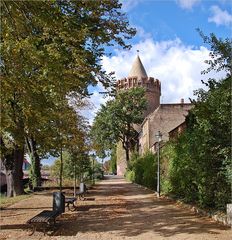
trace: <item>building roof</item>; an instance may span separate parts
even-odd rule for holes
[[[144,67],[138,55],[137,56],[135,60],[129,73],[128,77],[135,77],[142,78],[146,78],[148,77]]]

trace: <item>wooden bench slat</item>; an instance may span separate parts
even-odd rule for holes
[[[59,212],[55,211],[43,210],[45,211],[43,211],[32,218],[28,220],[28,223],[37,223],[48,222],[52,219],[53,219],[59,215]]]

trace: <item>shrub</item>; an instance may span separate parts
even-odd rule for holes
[[[135,153],[132,156],[129,163],[127,172],[126,173],[126,179],[130,180],[131,181],[145,186],[149,188],[154,189],[156,188],[157,174],[157,159],[154,154],[148,151],[142,157]]]
[[[135,182],[135,172],[133,170],[129,170],[127,171],[125,176],[128,181]]]

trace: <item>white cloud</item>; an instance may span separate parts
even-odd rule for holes
[[[193,98],[193,90],[203,87],[201,79],[205,80],[211,77],[221,77],[225,75],[224,73],[211,73],[207,75],[201,75],[201,71],[206,69],[207,65],[203,62],[209,58],[209,51],[207,48],[203,47],[196,49],[192,46],[187,46],[182,43],[180,39],[178,39],[167,41],[156,42],[151,38],[143,40],[133,46],[131,51],[117,51],[116,55],[111,57],[104,57],[102,61],[103,67],[107,72],[115,71],[116,77],[118,79],[125,77],[127,77],[136,55],[136,50],[140,49],[140,58],[149,76],[159,79],[161,81],[162,91],[162,102],[167,103],[180,102],[181,97],[185,99],[185,101],[189,99],[189,97]]]
[[[206,47],[195,48],[192,46],[187,46],[182,43],[180,39],[177,38],[173,40],[156,42],[151,38],[149,38],[140,41],[140,42],[132,46],[131,51],[120,50],[122,51],[116,50],[115,56],[108,57],[104,56],[102,60],[103,69],[107,72],[115,72],[115,77],[119,79],[127,77],[137,54],[136,50],[140,49],[140,57],[149,77],[150,76],[159,79],[161,83],[162,94],[161,99],[161,103],[179,103],[181,98],[184,98],[187,103],[189,98],[193,98],[193,91],[200,88],[204,87],[200,80],[206,80],[210,77],[220,78],[225,76],[225,73],[218,73],[212,72],[206,75],[201,75],[201,71],[205,70],[209,66],[203,62],[209,58],[209,51]],[[105,91],[102,85],[100,85],[96,88],[91,88],[89,91],[93,93],[90,99],[91,106],[80,112],[89,120],[90,124],[92,124],[94,118],[101,104],[104,104],[109,98],[104,98],[104,95],[100,93]]]
[[[226,11],[224,11],[217,6],[215,5],[211,7],[210,10],[212,14],[212,16],[208,18],[209,23],[210,22],[214,22],[217,26],[222,25],[228,26],[232,24],[232,15],[225,10]]]
[[[181,8],[189,10],[193,8],[192,7],[201,1],[202,0],[177,0],[177,3]]]
[[[120,3],[122,3],[122,9],[124,12],[128,12],[129,11],[136,7],[139,3],[143,1],[144,0],[120,0]]]

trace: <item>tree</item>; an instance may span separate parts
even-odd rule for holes
[[[169,189],[178,196],[190,202],[197,202],[200,206],[213,208],[224,209],[226,205],[231,199],[231,184],[232,180],[231,169],[231,120],[231,61],[232,41],[228,39],[225,40],[219,39],[212,33],[208,38],[201,33],[205,42],[210,43],[211,48],[210,59],[206,61],[210,66],[203,74],[213,70],[220,71],[225,71],[226,76],[220,80],[210,79],[206,82],[202,82],[209,88],[206,90],[200,89],[194,92],[198,100],[192,101],[195,106],[190,112],[187,118],[187,130],[178,140],[169,146],[169,151],[166,150],[170,156],[169,169],[169,178],[170,182]]]
[[[232,75],[232,58],[231,54],[232,42],[231,38],[222,39],[218,39],[215,34],[211,33],[210,36],[206,36],[200,29],[197,29],[204,42],[211,46],[211,50],[210,55],[210,59],[205,61],[209,66],[207,69],[202,72],[202,74],[206,74],[213,70],[217,71],[217,72],[225,70],[227,74],[228,77]]]
[[[23,193],[22,180],[22,161],[24,154],[25,138],[27,143],[27,149],[34,160],[38,163],[37,152],[35,145],[43,146],[50,143],[45,139],[54,139],[54,135],[50,136],[49,129],[56,127],[56,141],[59,134],[61,121],[56,118],[67,104],[63,104],[67,97],[81,99],[88,95],[88,85],[95,85],[100,81],[106,87],[111,86],[111,78],[102,70],[100,61],[105,51],[104,46],[109,46],[117,44],[125,48],[130,47],[124,42],[135,34],[135,30],[129,27],[127,19],[120,11],[121,5],[117,0],[111,1],[61,1],[1,1],[2,29],[1,34],[1,73],[2,77],[1,84],[1,141],[2,145],[1,150],[3,161],[8,171],[7,176],[10,188],[7,196],[17,195]],[[12,149],[6,149],[6,141],[11,141]]]
[[[111,150],[110,161],[110,172],[114,174],[118,173],[117,172],[117,159],[116,150],[116,146]]]
[[[91,135],[93,140],[94,146],[97,152],[102,152],[111,149],[113,145],[120,141],[121,141],[126,154],[126,159],[128,163],[129,159],[129,154],[130,150],[134,150],[137,143],[138,134],[134,127],[135,127],[135,124],[140,124],[143,119],[143,114],[146,108],[147,102],[146,103],[145,93],[143,88],[133,88],[126,91],[125,90],[118,92],[114,100],[108,101],[105,106],[103,104],[97,114],[92,127],[92,131]]]

